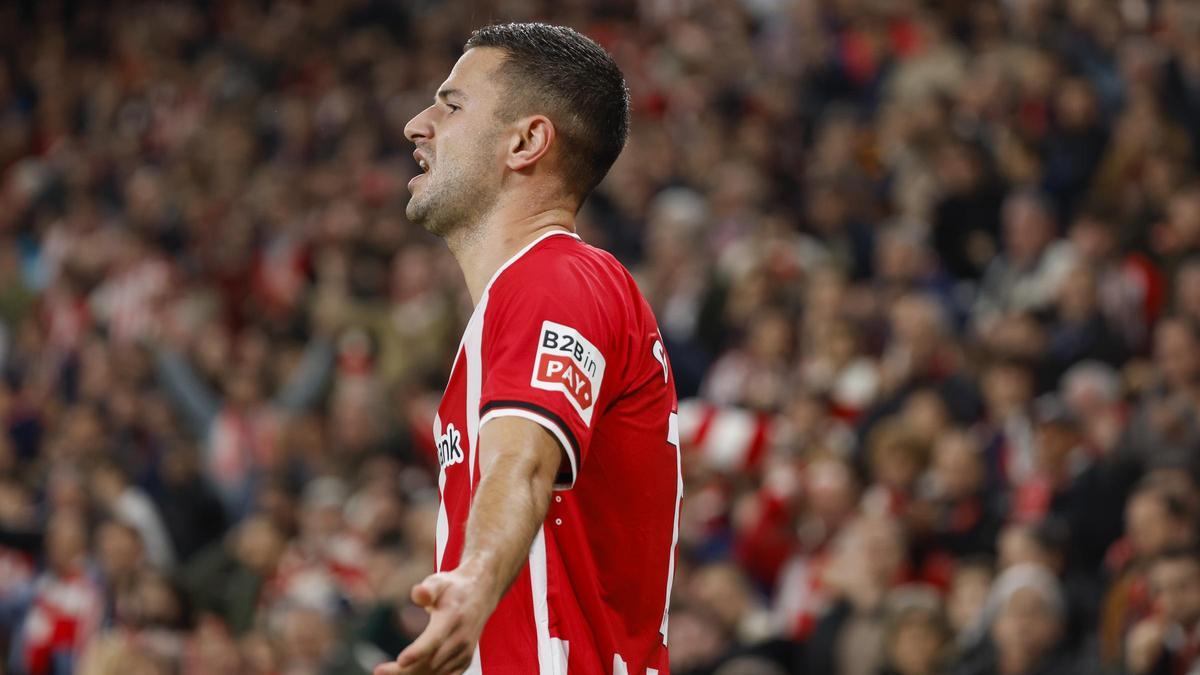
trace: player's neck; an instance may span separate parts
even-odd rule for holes
[[[488,283],[499,268],[526,246],[547,233],[555,230],[574,232],[574,212],[565,208],[552,208],[514,219],[490,218],[479,226],[456,236],[447,237],[447,244],[462,269],[474,305],[478,305]]]

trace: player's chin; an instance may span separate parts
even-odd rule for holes
[[[406,217],[411,223],[424,226],[428,218],[429,210],[426,206],[420,199],[418,195],[414,194],[407,204],[405,211]]]

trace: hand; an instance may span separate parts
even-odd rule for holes
[[[429,624],[416,641],[404,650],[395,661],[377,666],[373,675],[453,675],[463,672],[470,664],[484,626],[495,605],[492,593],[481,576],[460,569],[432,575],[413,587],[411,596],[414,603],[426,609],[430,614]]]
[[[1131,631],[1126,642],[1126,665],[1129,671],[1135,675],[1148,672],[1155,664],[1161,654],[1166,630],[1166,622],[1160,617],[1151,617],[1140,622]]]

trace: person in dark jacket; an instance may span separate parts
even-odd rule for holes
[[[223,542],[219,542],[202,551],[182,570],[181,579],[199,615],[213,615],[223,622],[234,635],[243,635],[252,628],[265,589],[276,575],[286,541],[283,535],[269,519],[263,516],[252,516],[241,523]]]
[[[1058,381],[1072,365],[1085,360],[1094,360],[1117,367],[1128,359],[1130,351],[1119,326],[1112,324],[1101,309],[1097,273],[1081,262],[1075,265],[1059,290],[1047,334],[1046,365],[1051,369],[1053,381]]]
[[[1126,638],[1125,665],[1130,675],[1172,675],[1193,673],[1200,664],[1200,551],[1192,547],[1179,547],[1169,549],[1158,555],[1151,563],[1148,570],[1151,593],[1157,607],[1157,612],[1138,623]]]
[[[876,673],[884,662],[885,632],[885,602],[890,591],[904,581],[906,574],[906,553],[908,546],[904,531],[897,521],[887,516],[862,516],[849,524],[835,543],[835,553],[824,580],[835,590],[835,599],[829,610],[820,620],[806,644],[806,673],[837,673],[841,675],[863,675]]]

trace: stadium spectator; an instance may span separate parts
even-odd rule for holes
[[[1041,195],[1030,192],[1017,192],[1007,198],[1003,207],[1003,252],[990,263],[983,277],[974,311],[975,319],[979,332],[986,334],[1001,319],[1014,313],[1036,312],[1048,308],[1058,294],[1061,286],[1070,274],[1076,254],[1068,242],[1056,238],[1055,214],[1051,205]]]
[[[900,523],[886,516],[864,516],[848,524],[837,542],[833,557],[825,571],[826,583],[831,590],[831,604],[824,616],[817,624],[808,643],[807,667],[810,672],[837,672],[851,675],[873,673],[884,665],[885,647],[885,626],[881,615],[888,593],[903,582],[907,574],[905,555],[906,542]]]
[[[1103,605],[1100,625],[1101,657],[1108,663],[1119,661],[1123,646],[1122,641],[1135,624],[1152,614],[1153,604],[1146,577],[1146,565],[1161,553],[1172,548],[1194,544],[1196,536],[1195,516],[1187,497],[1171,486],[1161,480],[1140,485],[1130,496],[1126,506],[1125,522],[1126,534],[1123,540],[1115,544],[1106,561],[1112,577]]]
[[[1057,580],[1049,570],[1034,564],[1025,564],[1012,567],[999,575],[989,598],[991,648],[982,659],[960,664],[953,672],[965,674],[1070,675],[1079,672],[1075,658],[1066,648],[1064,641],[1066,625],[1066,600]]]
[[[914,675],[943,671],[950,653],[947,648],[950,636],[950,630],[943,612],[940,598],[935,591],[920,587],[900,587],[892,592],[888,598],[885,641],[885,664],[879,672],[883,675]]]
[[[1142,620],[1129,634],[1125,651],[1125,664],[1129,672],[1138,675],[1155,673],[1186,672],[1192,669],[1198,658],[1195,629],[1200,621],[1200,559],[1193,549],[1185,548],[1172,548],[1164,551],[1149,564],[1148,575],[1152,594],[1159,607],[1159,612]]]

